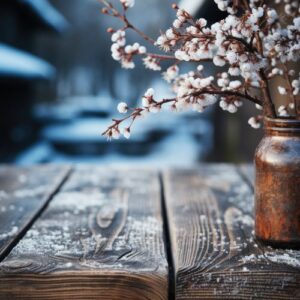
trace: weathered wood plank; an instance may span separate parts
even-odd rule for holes
[[[65,166],[53,166],[47,165],[31,167],[11,167],[2,165],[0,168],[0,262],[7,252],[32,221],[39,213],[49,200],[61,184],[69,171],[69,167]]]
[[[202,165],[199,169],[189,170],[173,170],[165,172],[164,177],[165,196],[175,272],[175,289],[176,299],[300,299],[300,251],[290,250],[276,250],[262,245],[255,241],[253,234],[253,220],[252,216],[253,202],[253,191],[238,173],[236,167],[227,165]]]
[[[0,265],[0,299],[163,299],[167,299],[168,289],[168,268],[163,239],[163,223],[161,211],[161,201],[159,178],[156,172],[149,170],[136,170],[116,169],[105,167],[96,167],[80,166],[70,177],[59,194],[55,196],[44,213],[10,254]]]

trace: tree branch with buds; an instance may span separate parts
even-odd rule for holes
[[[105,0],[99,0],[104,6],[102,13],[120,19],[125,26],[116,30],[108,28],[113,43],[111,49],[113,58],[121,63],[123,68],[131,69],[135,67],[134,57],[141,57],[146,68],[156,71],[162,71],[163,77],[170,85],[176,97],[169,99],[155,100],[153,96],[154,91],[150,88],[142,98],[142,107],[130,109],[124,101],[117,106],[120,113],[132,112],[122,119],[114,119],[112,123],[103,134],[110,138],[118,138],[121,132],[120,125],[129,122],[123,133],[125,137],[129,137],[132,125],[136,119],[148,113],[156,113],[167,104],[171,104],[170,109],[175,110],[180,110],[184,107],[201,112],[217,102],[222,109],[234,114],[242,104],[242,100],[250,101],[256,105],[257,109],[264,110],[258,116],[250,118],[248,123],[255,128],[260,128],[260,123],[264,116],[278,117],[300,118],[299,106],[300,82],[300,74],[293,70],[288,69],[288,63],[300,60],[300,28],[299,5],[295,5],[296,1],[290,0],[284,0],[285,13],[291,20],[290,24],[281,25],[280,18],[275,8],[267,5],[264,1],[248,0],[214,0],[220,10],[227,11],[229,15],[225,19],[208,26],[205,18],[195,19],[186,11],[173,4],[172,8],[176,11],[176,18],[171,27],[154,40],[133,25],[128,19],[126,15],[127,10],[134,6],[134,0],[119,0],[122,8],[121,13],[110,3]],[[278,86],[278,93],[282,95],[285,102],[276,109],[271,97],[269,83],[277,76],[281,76],[286,82],[288,88]],[[126,29],[132,29],[145,40],[158,48],[160,53],[148,52],[145,46],[135,43],[131,45],[126,44]],[[202,62],[210,62],[216,67],[215,76],[204,76]],[[187,62],[192,62],[198,64],[195,69],[187,73],[181,73],[180,65]],[[163,70],[161,64],[162,60],[171,64]],[[261,99],[256,97],[257,91],[261,91]]]

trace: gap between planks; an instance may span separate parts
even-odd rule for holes
[[[160,170],[159,173],[160,190],[161,200],[162,213],[163,225],[163,229],[164,241],[168,265],[168,288],[169,286],[168,295],[168,299],[171,300],[175,299],[175,277],[174,260],[172,250],[170,231],[166,203],[165,192],[164,188],[163,171]]]
[[[171,170],[164,174],[164,182],[167,211],[176,279],[175,284],[175,295],[177,299],[252,299],[252,297],[263,299],[269,298],[276,299],[300,299],[299,280],[299,258],[300,252],[279,250],[261,245],[255,241],[252,232],[253,226],[253,167],[242,169],[244,176],[237,170],[239,166],[233,165],[220,165],[202,164],[199,168],[178,170]],[[205,248],[205,252],[199,250]]]

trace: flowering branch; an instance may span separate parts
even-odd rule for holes
[[[233,113],[242,105],[242,98],[256,104],[257,109],[264,111],[257,116],[250,118],[248,123],[255,128],[260,127],[262,116],[300,118],[300,74],[288,69],[287,62],[300,60],[300,32],[299,1],[289,0],[284,0],[285,13],[291,18],[292,22],[284,28],[281,24],[280,18],[275,9],[266,5],[264,0],[214,0],[220,10],[227,11],[229,15],[223,20],[208,27],[205,18],[195,19],[186,11],[179,8],[176,4],[172,5],[176,12],[176,18],[171,27],[160,35],[155,41],[131,24],[126,17],[127,9],[134,6],[134,0],[119,0],[123,8],[123,13],[118,12],[113,5],[105,0],[99,0],[105,7],[103,13],[120,19],[126,25],[117,30],[111,28],[107,31],[112,34],[111,38],[113,43],[111,49],[113,58],[121,63],[122,67],[130,69],[135,67],[134,57],[141,57],[146,68],[156,71],[162,71],[161,60],[171,63],[162,73],[163,78],[168,82],[176,96],[170,99],[154,100],[153,95],[154,91],[150,88],[142,98],[143,106],[132,110],[130,114],[122,119],[114,119],[112,125],[102,134],[115,138],[119,137],[121,131],[119,127],[123,122],[130,121],[123,133],[125,137],[129,137],[132,124],[136,119],[149,112],[155,113],[159,111],[163,105],[172,103],[171,109],[191,108],[196,111],[201,112],[218,101],[223,110]],[[270,92],[270,82],[276,76],[282,76],[286,81],[287,88],[279,86],[277,91],[282,95],[287,95],[285,104],[279,106],[276,111]],[[166,54],[147,52],[146,47],[136,43],[132,45],[126,45],[126,29],[132,29],[148,42],[156,46]],[[214,76],[204,77],[201,62],[209,62],[222,69]],[[194,62],[198,63],[197,69],[184,74],[180,74],[180,64],[186,62]],[[129,109],[126,103],[122,102],[118,106],[119,112],[126,113]],[[262,99],[257,98],[253,93],[254,89],[262,92]],[[280,4],[281,0],[275,1]]]
[[[154,100],[154,90],[149,88],[143,97],[143,101],[144,107],[137,108],[131,109],[134,111],[123,118],[119,119],[113,119],[113,124],[108,127],[102,134],[108,137],[109,139],[114,138],[118,139],[121,133],[119,125],[129,119],[131,119],[130,125],[124,128],[123,135],[127,138],[129,138],[132,124],[137,118],[143,116],[147,113],[156,113],[160,111],[163,105],[170,103],[173,103],[171,107],[174,110],[178,109],[177,105],[181,102],[178,98],[163,99],[159,101]],[[199,105],[199,101],[202,102],[202,108],[209,104],[202,96],[206,94],[211,95],[234,96],[234,100],[237,97],[247,99],[256,104],[261,105],[262,103],[260,100],[239,92],[217,90],[203,89],[203,90],[186,95],[181,96],[186,102],[186,105],[192,99],[193,104]],[[129,108],[125,102],[121,102],[118,106],[119,112],[124,114],[128,112]],[[214,98],[211,97],[209,101],[213,101]]]
[[[271,97],[268,80],[263,70],[261,68],[260,73],[260,75],[264,83],[264,85],[262,88],[262,92],[265,100],[264,107],[265,105],[266,114],[267,116],[272,117],[274,118],[276,115],[275,108],[273,103]],[[261,39],[258,32],[255,33],[255,38],[257,43],[257,47],[260,54],[261,54],[262,57],[264,53],[264,51]]]
[[[102,13],[115,17],[119,19],[124,22],[125,26],[124,29],[128,29],[129,28],[136,32],[137,33],[144,39],[152,44],[155,44],[155,40],[154,40],[150,37],[137,28],[132,24],[130,23],[125,14],[126,10],[130,7],[132,7],[134,2],[130,1],[121,1],[123,7],[124,13],[124,14],[119,13],[110,2],[108,2],[105,0],[99,0],[105,7],[106,8],[102,9]]]
[[[193,94],[192,96],[198,96],[204,94],[218,95],[229,96],[234,96],[242,99],[246,99],[257,105],[262,105],[262,101],[249,95],[238,92],[230,91],[212,90],[203,90]]]

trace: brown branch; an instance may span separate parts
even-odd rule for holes
[[[247,43],[244,39],[232,36],[233,35],[228,35],[225,37],[229,40],[234,40],[239,42],[243,44],[248,51],[253,52],[257,52],[257,49],[252,46],[251,44]],[[204,38],[211,39],[215,40],[215,36],[211,34],[181,34],[180,36],[181,38],[185,38],[189,40],[189,39],[196,38]]]
[[[276,113],[274,105],[272,101],[269,87],[269,83],[267,78],[263,70],[261,70],[260,73],[260,75],[265,84],[262,88],[262,92],[264,97],[264,101],[263,106],[265,110],[266,114],[266,116],[274,118],[275,116],[276,118]]]
[[[235,91],[230,91],[212,90],[202,90],[202,91],[189,95],[186,96],[198,96],[204,94],[220,95],[229,96],[235,96],[246,99],[252,102],[252,103],[262,105],[262,101],[247,94],[245,94]]]
[[[270,78],[268,78],[263,70],[262,71],[261,69],[260,74],[265,84],[265,85],[262,90],[265,99],[266,105],[265,104],[266,110],[266,115],[270,116],[271,117],[276,117],[276,113],[275,109],[274,104],[271,98],[269,84],[268,80],[273,78],[274,76]],[[255,33],[255,37],[257,41],[257,48],[258,46],[259,53],[263,54],[263,46],[262,41],[258,33]],[[284,70],[285,68],[284,76],[288,83],[290,88],[292,94],[292,87],[289,78],[287,68],[283,63]],[[295,105],[296,119],[297,117],[297,105],[295,97],[291,94],[291,96]],[[260,24],[261,27],[264,24]],[[270,61],[270,58],[267,59]],[[300,117],[300,112],[299,115]]]
[[[121,123],[131,118],[132,118],[132,122],[130,124],[129,128],[131,127],[136,117],[140,115],[142,111],[146,110],[146,108],[134,108],[132,113],[125,117],[121,119],[114,119],[111,121],[115,122],[107,128],[102,134],[103,136],[108,134],[113,129],[117,129],[120,123]],[[174,98],[170,98],[172,99],[162,99],[162,100],[158,102],[154,101],[155,105],[161,106],[166,103],[174,102],[178,99]]]
[[[299,12],[300,6],[300,1],[298,1],[298,6],[297,4],[296,10],[295,17],[300,16],[300,10]]]
[[[169,55],[164,55],[153,53],[145,53],[141,55],[143,55],[148,56],[162,60],[174,60],[178,61],[175,56]]]
[[[213,90],[203,89],[203,90],[183,96],[183,98],[188,97],[195,97],[206,94],[219,95],[230,96],[234,96],[246,99],[256,104],[262,105],[262,103],[259,99],[251,97],[252,96],[235,91],[229,91]],[[132,121],[129,127],[131,127],[135,119],[140,115],[142,111],[146,110],[148,108],[135,108],[133,112],[127,116],[121,119],[113,119],[114,123],[107,128],[102,134],[102,135],[106,135],[114,129],[118,130],[118,128],[119,124],[131,118],[132,118]],[[179,100],[176,98],[170,98],[168,99],[163,99],[160,101],[154,101],[153,99],[153,104],[160,107],[167,103],[176,102]]]
[[[137,33],[145,40],[151,43],[151,44],[155,44],[155,40],[150,37],[149,36],[145,34],[140,30],[130,23],[126,17],[124,15],[125,21],[126,19],[125,25],[126,23],[127,28],[129,28],[136,32]]]
[[[243,5],[245,10],[251,11],[251,9],[247,0],[242,0]]]
[[[252,46],[251,44],[247,43],[244,39],[235,37],[230,35],[227,36],[228,39],[237,41],[243,44],[248,51],[253,52],[257,52],[257,49]]]
[[[155,40],[148,36],[136,27],[131,23],[130,23],[125,14],[121,14],[118,10],[113,7],[113,5],[105,0],[97,0],[101,3],[109,10],[112,11],[112,16],[117,18],[124,22],[125,26],[125,29],[128,28],[132,29],[134,31],[140,35],[143,39],[153,44],[155,43]]]
[[[260,70],[260,75],[262,79],[264,82],[264,86],[262,87],[262,91],[264,99],[263,107],[265,111],[266,116],[274,118],[275,116],[276,118],[276,113],[274,105],[272,101],[270,92],[269,83],[266,75],[263,70]],[[263,57],[263,47],[261,39],[259,35],[259,33],[255,33],[255,35],[257,46],[259,52]]]
[[[169,55],[164,55],[153,53],[145,53],[140,55],[143,55],[148,56],[162,60],[174,60],[178,62],[182,62],[182,61],[177,59],[175,56]],[[192,60],[189,61],[193,62],[210,62],[213,60],[209,58],[207,58],[206,59]]]

